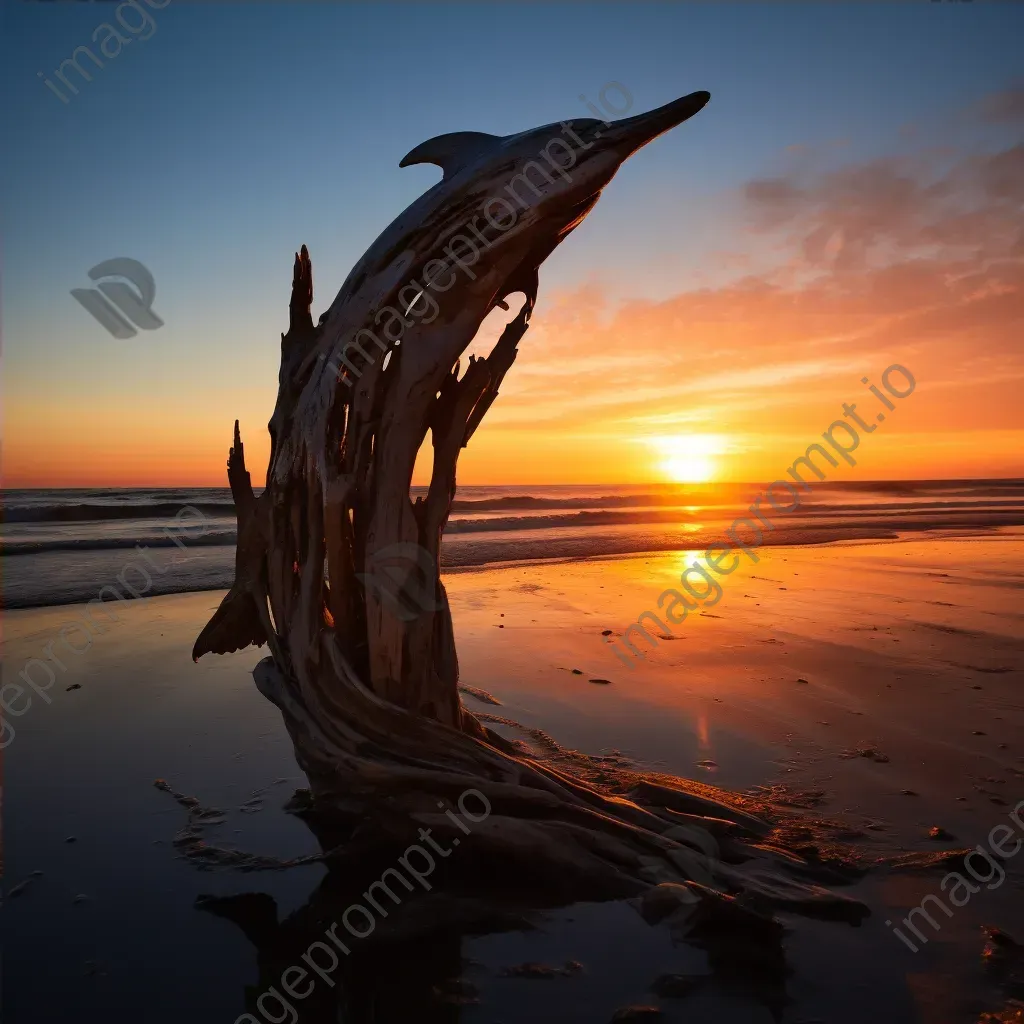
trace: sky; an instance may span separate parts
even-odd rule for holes
[[[314,320],[329,306],[352,265],[395,216],[440,177],[436,166],[397,167],[402,155],[434,134],[466,130],[508,134],[590,113],[608,82],[626,88],[635,114],[699,89],[712,93],[704,111],[627,160],[588,218],[542,266],[537,308],[500,395],[458,463],[462,484],[639,483],[691,478],[773,480],[853,403],[882,408],[868,390],[893,363],[911,370],[917,387],[861,445],[847,479],[1024,476],[1024,58],[1024,5],[946,0],[883,4],[531,4],[165,3],[121,11],[131,42],[107,60],[63,102],[42,81],[116,15],[116,3],[23,2],[0,5],[3,399],[3,480],[5,487],[222,485],[233,420],[239,418],[255,484],[262,482],[295,249],[308,245],[314,267]],[[159,329],[115,339],[71,295],[96,264],[119,256],[141,261],[153,274]],[[469,351],[484,353],[511,314],[490,316]],[[413,482],[427,482],[422,459]]]

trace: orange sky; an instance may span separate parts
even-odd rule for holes
[[[819,153],[791,150],[787,174],[753,181],[722,200],[741,226],[713,257],[718,283],[680,289],[659,299],[629,299],[627,283],[593,280],[568,290],[545,290],[543,269],[538,308],[499,398],[459,462],[460,483],[633,483],[665,479],[658,439],[705,435],[715,478],[762,481],[777,477],[840,414],[842,402],[857,402],[866,419],[881,407],[860,382],[865,375],[877,384],[884,368],[898,362],[913,371],[918,387],[860,447],[858,466],[841,470],[849,479],[1024,476],[1024,416],[1020,394],[1024,368],[1024,144],[981,149],[947,148],[817,170]],[[281,282],[280,323],[264,323],[245,370],[216,364],[216,328],[210,330],[211,362],[201,373],[173,361],[146,389],[126,385],[115,400],[90,403],[89,381],[102,370],[85,363],[54,368],[43,390],[8,393],[5,405],[5,486],[222,485],[232,419],[240,417],[254,483],[261,484],[269,446],[265,426],[274,402],[279,334],[286,312],[285,282]],[[508,316],[498,310],[470,351],[484,349]],[[1024,90],[1007,100],[1010,118],[1024,125]],[[333,295],[334,282],[324,282],[314,304],[315,317]],[[423,464],[413,482],[427,481]]]

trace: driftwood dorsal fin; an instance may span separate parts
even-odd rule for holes
[[[499,136],[478,132],[467,131],[445,134],[429,139],[417,146],[400,161],[400,167],[421,163],[433,163],[443,170],[443,179],[448,179],[488,150],[494,148],[501,140]]]

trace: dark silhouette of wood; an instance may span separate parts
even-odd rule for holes
[[[770,828],[735,801],[689,781],[545,761],[490,729],[461,705],[451,613],[439,569],[441,539],[455,491],[457,459],[495,399],[525,335],[536,298],[539,264],[586,216],[625,157],[702,108],[709,96],[697,92],[657,110],[610,124],[590,120],[550,126],[504,138],[466,132],[425,143],[405,159],[442,161],[445,177],[398,218],[368,250],[316,327],[311,316],[312,266],[305,246],[295,257],[288,332],[282,337],[278,400],[269,424],[272,445],[265,490],[254,497],[237,424],[227,467],[239,523],[235,583],[195,645],[194,657],[268,642],[270,653],[253,671],[257,687],[280,709],[318,814],[360,820],[360,827],[401,843],[422,826],[442,837],[460,838],[439,807],[473,788],[492,810],[473,830],[473,858],[489,858],[543,886],[582,898],[634,896],[663,881],[683,882],[696,902],[715,890],[757,893],[763,905],[805,909],[840,898],[781,876],[775,858],[742,842],[763,838]],[[427,607],[416,616],[371,585],[379,558],[412,547],[430,566]],[[486,315],[517,291],[526,299],[488,356],[470,361],[460,377],[459,360]],[[410,500],[412,466],[429,431],[434,452],[427,497]],[[437,297],[437,314],[429,318],[417,291],[447,275],[428,269],[448,247],[451,282]],[[530,187],[513,223],[498,230],[477,216],[489,197],[501,197],[509,208]],[[550,163],[546,181],[537,180],[538,157],[571,136],[573,162]],[[423,583],[410,565],[400,593]],[[857,917],[861,908],[842,902],[840,912]],[[470,229],[481,240],[469,260]]]

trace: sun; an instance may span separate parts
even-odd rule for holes
[[[675,482],[686,483],[700,483],[709,481],[714,477],[715,465],[711,458],[705,455],[696,454],[684,455],[666,457],[661,464],[662,471]]]
[[[720,439],[714,436],[697,434],[664,437],[653,439],[653,443],[660,456],[659,467],[662,473],[673,482],[682,483],[704,483],[715,479],[718,467],[715,455],[721,452],[722,446]]]

